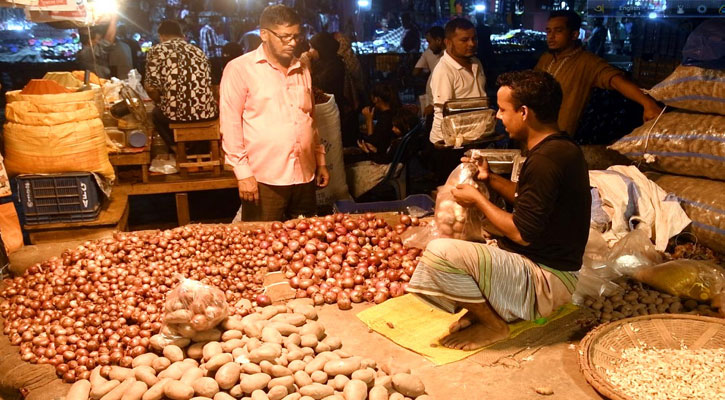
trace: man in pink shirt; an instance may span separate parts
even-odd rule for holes
[[[238,182],[239,194],[242,201],[242,221],[280,220],[301,215],[312,215],[316,212],[315,186],[324,187],[329,183],[329,173],[325,165],[324,151],[313,123],[313,99],[309,66],[294,56],[295,47],[302,39],[299,17],[293,9],[282,5],[266,7],[260,18],[262,45],[250,52],[229,62],[225,68],[220,87],[220,125],[227,164],[232,166]]]

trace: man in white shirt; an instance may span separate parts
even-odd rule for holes
[[[424,51],[414,67],[413,76],[418,76],[424,72],[430,73],[426,85],[426,101],[423,106],[424,110],[423,114],[427,120],[433,114],[432,95],[430,83],[431,76],[433,71],[443,55],[445,48],[445,33],[443,27],[439,26],[432,26],[426,33],[425,37],[429,47]],[[430,122],[432,124],[432,117]]]
[[[444,103],[448,100],[481,97],[486,97],[485,86],[485,77],[481,63],[474,55],[477,48],[477,40],[475,27],[468,19],[457,18],[448,22],[445,27],[445,41],[446,49],[438,64],[432,74],[430,83],[434,108],[434,118],[433,125],[430,135],[430,141],[434,144],[443,141],[441,129]]]

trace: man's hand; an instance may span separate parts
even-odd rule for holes
[[[322,165],[323,166],[318,166],[316,172],[316,183],[319,188],[323,188],[327,186],[329,183],[330,179],[330,175],[329,171],[326,166]]]
[[[374,115],[374,107],[368,106],[366,107],[364,107],[361,112],[366,119],[372,119]]]
[[[484,197],[476,188],[469,184],[462,184],[455,187],[451,192],[454,197],[456,202],[462,206],[467,207],[474,207],[478,205]]]
[[[254,176],[251,176],[237,181],[238,184],[239,196],[243,201],[253,202],[258,203],[259,197],[258,184]]]
[[[643,115],[643,119],[645,122],[656,118],[659,116],[663,109],[654,101],[651,101],[648,105],[644,107]]]
[[[474,158],[463,157],[460,162],[469,163],[473,163],[477,165],[478,169],[477,179],[484,182],[487,182],[490,176],[490,172],[488,163],[486,158],[484,157],[473,159]]]

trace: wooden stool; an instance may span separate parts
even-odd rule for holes
[[[202,169],[208,167],[212,167],[213,171],[213,175],[220,175],[223,161],[221,156],[220,145],[220,134],[218,120],[213,121],[180,123],[172,123],[170,126],[174,133],[174,139],[177,144],[176,156],[177,166],[182,177],[186,177],[192,168]],[[210,153],[200,154],[187,154],[186,142],[204,141],[209,143]]]

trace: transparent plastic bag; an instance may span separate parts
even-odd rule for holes
[[[220,289],[207,285],[195,280],[182,278],[180,283],[167,294],[164,309],[164,323],[167,329],[162,329],[162,332],[169,332],[187,338],[193,337],[196,333],[206,331],[213,328],[229,315],[229,309],[225,295]]]
[[[447,146],[452,146],[458,148],[463,145],[475,142],[492,134],[496,125],[495,110],[481,110],[450,115],[443,117],[441,128],[444,141]]]
[[[715,264],[707,261],[686,259],[679,259],[656,265],[643,267],[634,271],[633,277],[637,280],[659,290],[676,296],[689,298],[700,301],[707,301],[712,300],[718,295],[722,293],[725,287],[725,272]]]
[[[409,228],[402,237],[403,242],[406,246],[424,249],[428,242],[437,238],[453,238],[457,239],[482,242],[494,235],[502,235],[486,218],[484,214],[477,209],[463,207],[455,201],[452,191],[459,184],[470,184],[480,191],[485,197],[497,201],[497,196],[492,198],[486,185],[475,179],[478,171],[476,165],[472,163],[462,163],[452,171],[444,186],[439,187],[436,200],[434,220],[424,227]]]

